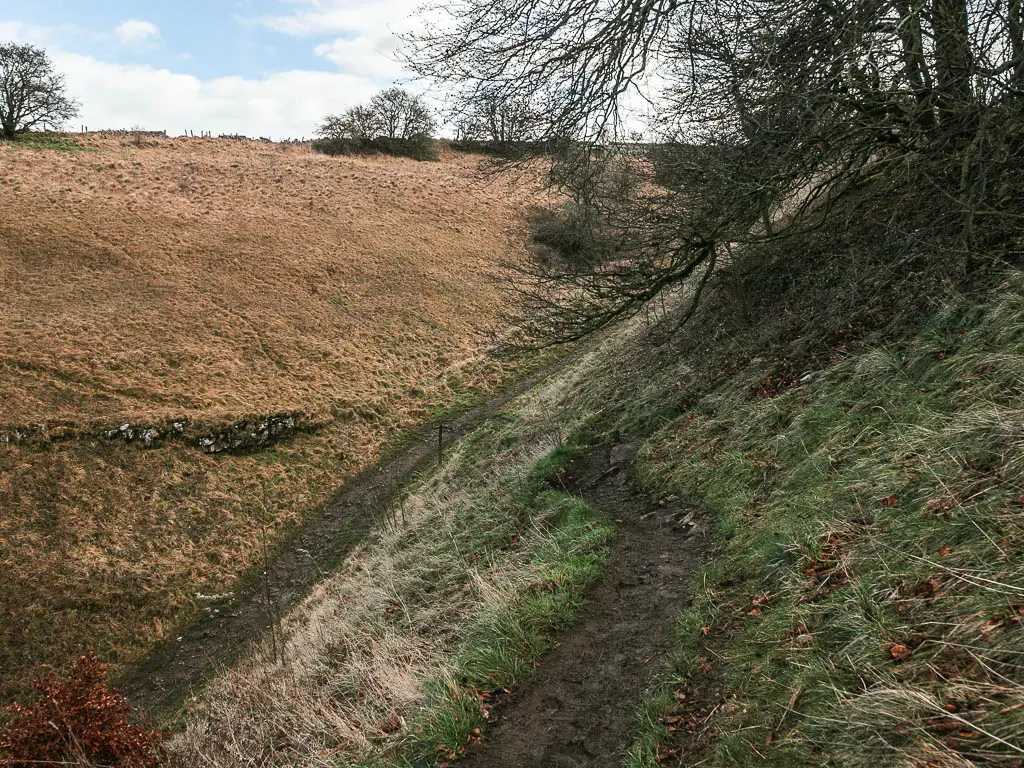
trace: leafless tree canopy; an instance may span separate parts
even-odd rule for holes
[[[522,98],[504,99],[498,95],[483,92],[463,107],[465,108],[454,119],[458,140],[487,142],[496,145],[508,145],[520,142],[532,142],[538,139],[541,126],[541,120],[538,112],[528,100]]]
[[[397,140],[408,140],[428,138],[436,131],[436,125],[429,109],[421,97],[410,94],[404,89],[394,87],[385,90],[374,96],[368,104],[352,107],[340,115],[329,115],[317,132],[322,138],[364,141],[382,138]]]
[[[54,72],[49,58],[44,51],[34,46],[11,43],[0,43],[0,125],[5,139],[12,139],[20,132],[42,129],[57,129],[78,113],[78,105],[65,94],[64,77]]]
[[[367,106],[358,105],[347,110],[342,115],[329,115],[318,129],[318,135],[324,138],[335,139],[370,140],[377,138],[380,128],[379,119],[375,112]]]
[[[411,139],[431,136],[437,128],[429,109],[421,97],[412,95],[403,89],[394,87],[385,90],[378,94],[371,100],[369,108],[377,117],[380,122],[381,136],[392,139]]]
[[[536,134],[554,148],[551,179],[597,213],[618,241],[617,255],[582,271],[547,266],[533,270],[521,282],[537,337],[572,340],[638,309],[646,302],[688,278],[708,279],[724,247],[788,237],[821,224],[834,198],[872,172],[891,171],[891,181],[908,192],[925,186],[946,202],[939,219],[956,225],[958,252],[971,253],[988,225],[1020,214],[1010,202],[1022,145],[1021,117],[1024,92],[1024,4],[1019,0],[465,0],[433,9],[426,31],[409,39],[408,61],[421,74],[448,86],[460,110],[471,112],[489,103],[536,105]],[[628,100],[649,102],[652,141],[642,148],[619,141],[627,129],[623,108]],[[622,175],[638,176],[623,193]]]

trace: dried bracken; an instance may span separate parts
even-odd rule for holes
[[[9,721],[0,732],[0,767],[21,768],[42,764],[54,765],[107,766],[111,768],[155,768],[160,762],[161,747],[167,736],[159,732],[129,721],[129,706],[123,695],[107,688],[105,668],[92,656],[81,656],[64,679],[53,673],[35,683],[38,699],[29,705],[12,704],[4,713]]]

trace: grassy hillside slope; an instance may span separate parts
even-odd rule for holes
[[[1015,271],[981,297],[951,296],[915,335],[867,345],[856,352],[836,348],[830,365],[766,387],[770,364],[761,359],[681,404],[681,411],[649,441],[639,470],[653,492],[680,496],[698,507],[715,527],[718,543],[704,572],[696,576],[697,600],[681,621],[674,657],[644,712],[629,765],[923,766],[1020,765],[1024,752],[1024,632],[1024,398],[1024,276]]]
[[[500,261],[520,257],[524,228],[519,206],[527,197],[510,185],[478,183],[473,173],[477,160],[453,153],[438,164],[380,157],[336,159],[312,153],[308,148],[219,141],[163,140],[141,147],[113,138],[87,138],[81,151],[38,151],[0,144],[0,174],[5,195],[0,224],[0,395],[5,403],[0,424],[246,414],[301,408],[332,412],[349,403],[368,404],[413,384],[480,350],[476,337],[495,317],[498,296],[489,278]]]
[[[522,186],[477,183],[474,159],[453,154],[429,165],[393,158],[327,158],[300,147],[194,140],[158,140],[138,146],[130,139],[87,136],[78,143],[40,147],[0,145],[0,483],[0,699],[22,692],[41,665],[60,665],[89,647],[117,665],[128,662],[204,604],[200,596],[225,593],[276,533],[306,518],[345,477],[375,460],[384,442],[438,409],[497,386],[505,371],[481,357],[485,331],[502,309],[493,275],[504,261],[521,259],[525,246],[523,207],[535,194]],[[252,455],[210,456],[196,448],[196,437],[242,418],[297,411],[301,427],[315,430]],[[149,450],[102,434],[123,424],[165,426],[174,420],[187,425],[186,436]]]
[[[542,655],[553,646],[553,634],[572,625],[586,588],[601,574],[616,527],[599,513],[544,481],[572,455],[572,438],[591,421],[604,390],[603,356],[595,353],[511,403],[449,452],[441,465],[432,467],[389,509],[378,511],[376,529],[317,590],[280,621],[279,631],[195,697],[182,714],[182,732],[171,745],[175,765],[278,765],[341,766],[434,765],[458,758],[482,728],[501,688],[526,679]]]

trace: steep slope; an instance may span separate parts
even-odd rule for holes
[[[82,151],[34,151],[0,144],[0,177],[6,193],[0,224],[0,395],[4,403],[0,424],[232,415],[302,408],[324,411],[380,399],[384,389],[408,387],[479,351],[478,337],[495,317],[500,301],[491,277],[501,262],[520,258],[524,234],[521,206],[530,193],[505,183],[479,183],[474,174],[477,159],[451,153],[440,164],[390,158],[328,158],[298,147],[215,141],[165,140],[141,147],[111,138],[87,138]]]
[[[652,437],[639,469],[651,490],[698,504],[717,533],[694,607],[683,616],[675,648],[656,697],[650,701],[629,766],[684,765],[707,759],[717,765],[958,766],[1019,766],[1024,755],[1024,668],[1021,664],[1024,585],[1024,436],[1022,432],[1024,380],[1024,274],[1015,271],[983,294],[947,295],[918,332],[850,348],[839,344],[826,367],[772,380],[781,360],[760,359],[682,403],[683,412]]]
[[[312,515],[345,478],[374,461],[386,441],[436,412],[497,388],[508,370],[484,358],[485,334],[503,309],[495,274],[525,253],[524,208],[537,194],[522,184],[477,180],[475,158],[449,153],[436,164],[389,158],[327,158],[300,147],[213,140],[144,140],[89,136],[38,147],[0,144],[0,417],[0,681],[0,699],[23,692],[40,665],[61,665],[88,648],[118,666],[130,662],[204,606],[203,595],[224,594],[277,536]],[[266,450],[231,456],[213,451],[240,443]]]

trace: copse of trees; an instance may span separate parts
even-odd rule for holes
[[[509,158],[517,157],[540,149],[539,140],[542,134],[542,120],[531,102],[526,98],[506,99],[495,93],[483,92],[467,103],[459,105],[451,121],[457,131],[453,148],[471,151],[478,151]]]
[[[540,265],[517,282],[527,302],[521,326],[525,338],[545,343],[578,338],[636,312],[659,296],[695,279],[701,287],[723,266],[753,257],[774,242],[799,243],[806,233],[830,226],[843,194],[863,189],[870,178],[885,178],[872,192],[891,214],[878,241],[879,260],[909,270],[908,251],[929,255],[930,263],[960,274],[975,267],[980,248],[1011,238],[1023,222],[1019,204],[1024,188],[1018,169],[1024,154],[1024,3],[983,0],[878,0],[874,2],[787,0],[470,0],[444,7],[449,18],[408,39],[407,61],[414,70],[453,91],[455,104],[486,109],[489,103],[533,105],[536,135],[553,153],[550,178],[617,241],[614,256],[595,260],[587,272]],[[639,91],[653,102],[655,139],[646,163],[616,152],[628,96]],[[608,179],[625,174],[639,177],[626,194]],[[654,93],[645,89],[654,73],[664,86]]]
[[[0,128],[3,138],[10,140],[19,134],[33,130],[56,130],[78,114],[78,104],[67,95],[63,76],[55,72],[48,56],[44,50],[28,44],[11,43],[0,43]]]
[[[411,94],[402,88],[392,87],[377,94],[367,104],[354,106],[339,115],[328,115],[317,131],[319,139],[314,145],[315,149],[326,154],[364,154],[381,153],[411,157],[415,159],[436,159],[433,136],[436,130],[436,123],[429,108],[421,96]]]

